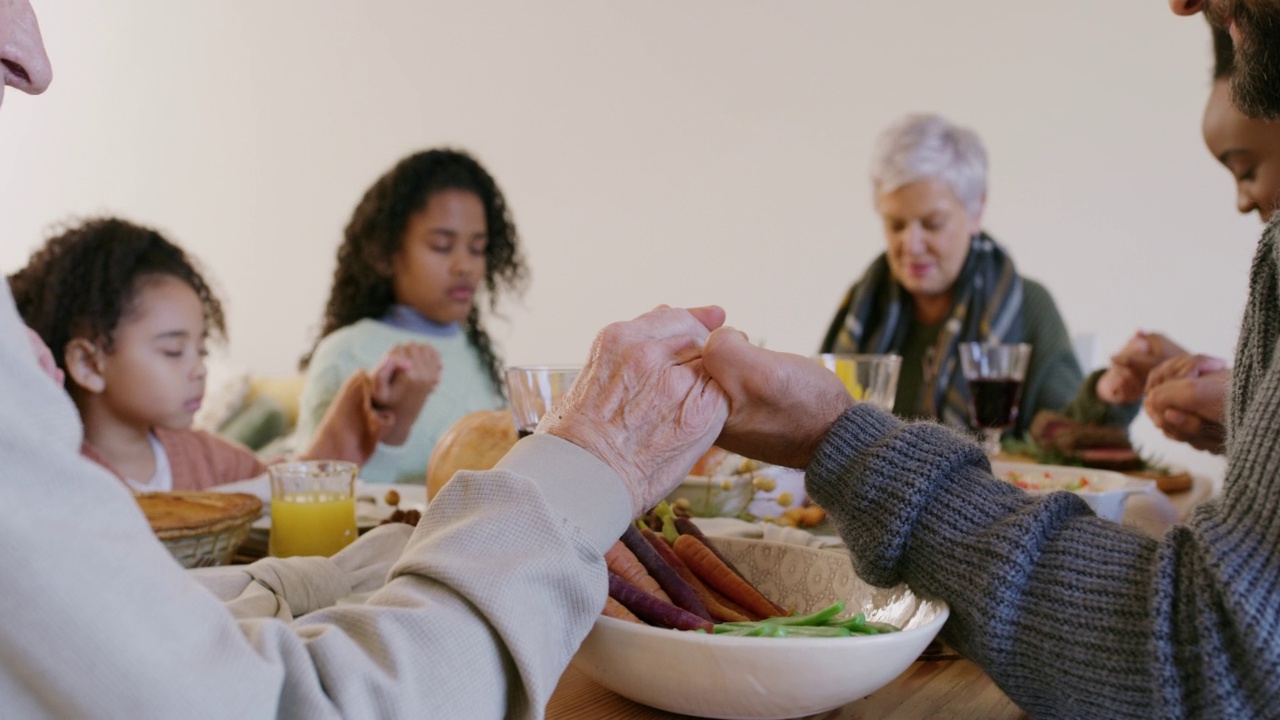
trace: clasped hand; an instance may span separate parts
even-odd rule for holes
[[[1220,454],[1224,452],[1225,434],[1225,399],[1230,385],[1231,371],[1224,360],[1206,355],[1185,354],[1165,362],[1150,372],[1146,387],[1144,409],[1155,425],[1169,438],[1187,443],[1198,449]]]
[[[588,359],[573,388],[556,412],[543,417],[537,431],[559,436],[586,449],[617,471],[630,491],[633,511],[638,516],[670,492],[714,441],[723,448],[774,464],[803,468],[833,424],[854,401],[838,376],[805,356],[769,351],[752,345],[741,331],[723,327],[724,313],[718,306],[683,310],[663,306],[632,321],[610,325],[597,336]]]
[[[588,358],[572,389],[555,410],[541,418],[536,432],[558,436],[588,450],[618,473],[630,493],[633,515],[638,516],[667,495],[715,440],[729,412],[725,394],[704,369],[703,347],[711,331],[724,323],[724,310],[713,306],[685,310],[661,306],[635,320],[611,324],[596,336]]]

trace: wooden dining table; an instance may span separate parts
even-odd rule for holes
[[[830,711],[805,717],[824,720],[859,720],[866,719],[903,720],[934,717],[981,720],[1013,720],[1027,718],[1026,714],[1011,701],[977,665],[965,659],[953,656],[945,659],[917,661],[891,682],[867,696]],[[563,675],[547,706],[546,717],[550,720],[599,720],[603,719],[654,720],[688,717],[632,702],[600,686],[571,665]]]

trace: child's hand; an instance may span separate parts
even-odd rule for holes
[[[389,420],[380,439],[390,445],[401,445],[405,442],[414,423],[428,396],[439,382],[442,366],[438,353],[431,345],[423,343],[406,343],[391,348],[376,368],[368,374],[373,385],[372,403],[374,410]]]
[[[65,377],[63,371],[59,368],[51,351],[43,341],[39,334],[28,326],[26,330],[34,353],[42,370],[59,386],[63,386]]]

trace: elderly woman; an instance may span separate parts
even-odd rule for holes
[[[958,344],[967,341],[1026,342],[1033,346],[1014,433],[1022,435],[1039,409],[1066,410],[1078,420],[1126,425],[1138,411],[1135,404],[1112,406],[1098,399],[1094,391],[1097,375],[1082,385],[1083,377],[1063,321],[1048,291],[1039,283],[1019,275],[1007,251],[980,228],[987,190],[987,155],[977,134],[936,115],[911,115],[884,130],[874,150],[871,175],[875,206],[882,218],[887,247],[849,291],[822,342],[822,352],[895,353],[903,358],[894,411],[901,416],[934,418],[957,427],[970,427],[968,391],[959,362]]]

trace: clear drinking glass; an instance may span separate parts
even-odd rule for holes
[[[1032,348],[1030,344],[991,344],[967,341],[959,346],[962,369],[968,385],[971,422],[984,433],[984,448],[989,456],[997,456],[1001,450],[1000,441],[1003,432],[1016,423],[1022,387]]]
[[[829,353],[819,355],[816,359],[824,366],[836,373],[856,400],[873,403],[888,411],[893,409],[901,363],[901,357],[893,354],[854,354]]]
[[[505,372],[513,419],[518,435],[522,438],[532,434],[542,416],[553,408],[558,401],[569,391],[581,369],[581,365],[523,365],[510,367]]]
[[[269,553],[273,556],[331,556],[355,540],[358,534],[355,510],[354,489],[358,468],[353,462],[309,460],[305,461],[274,463],[267,468],[271,486],[271,526],[269,534]]]

